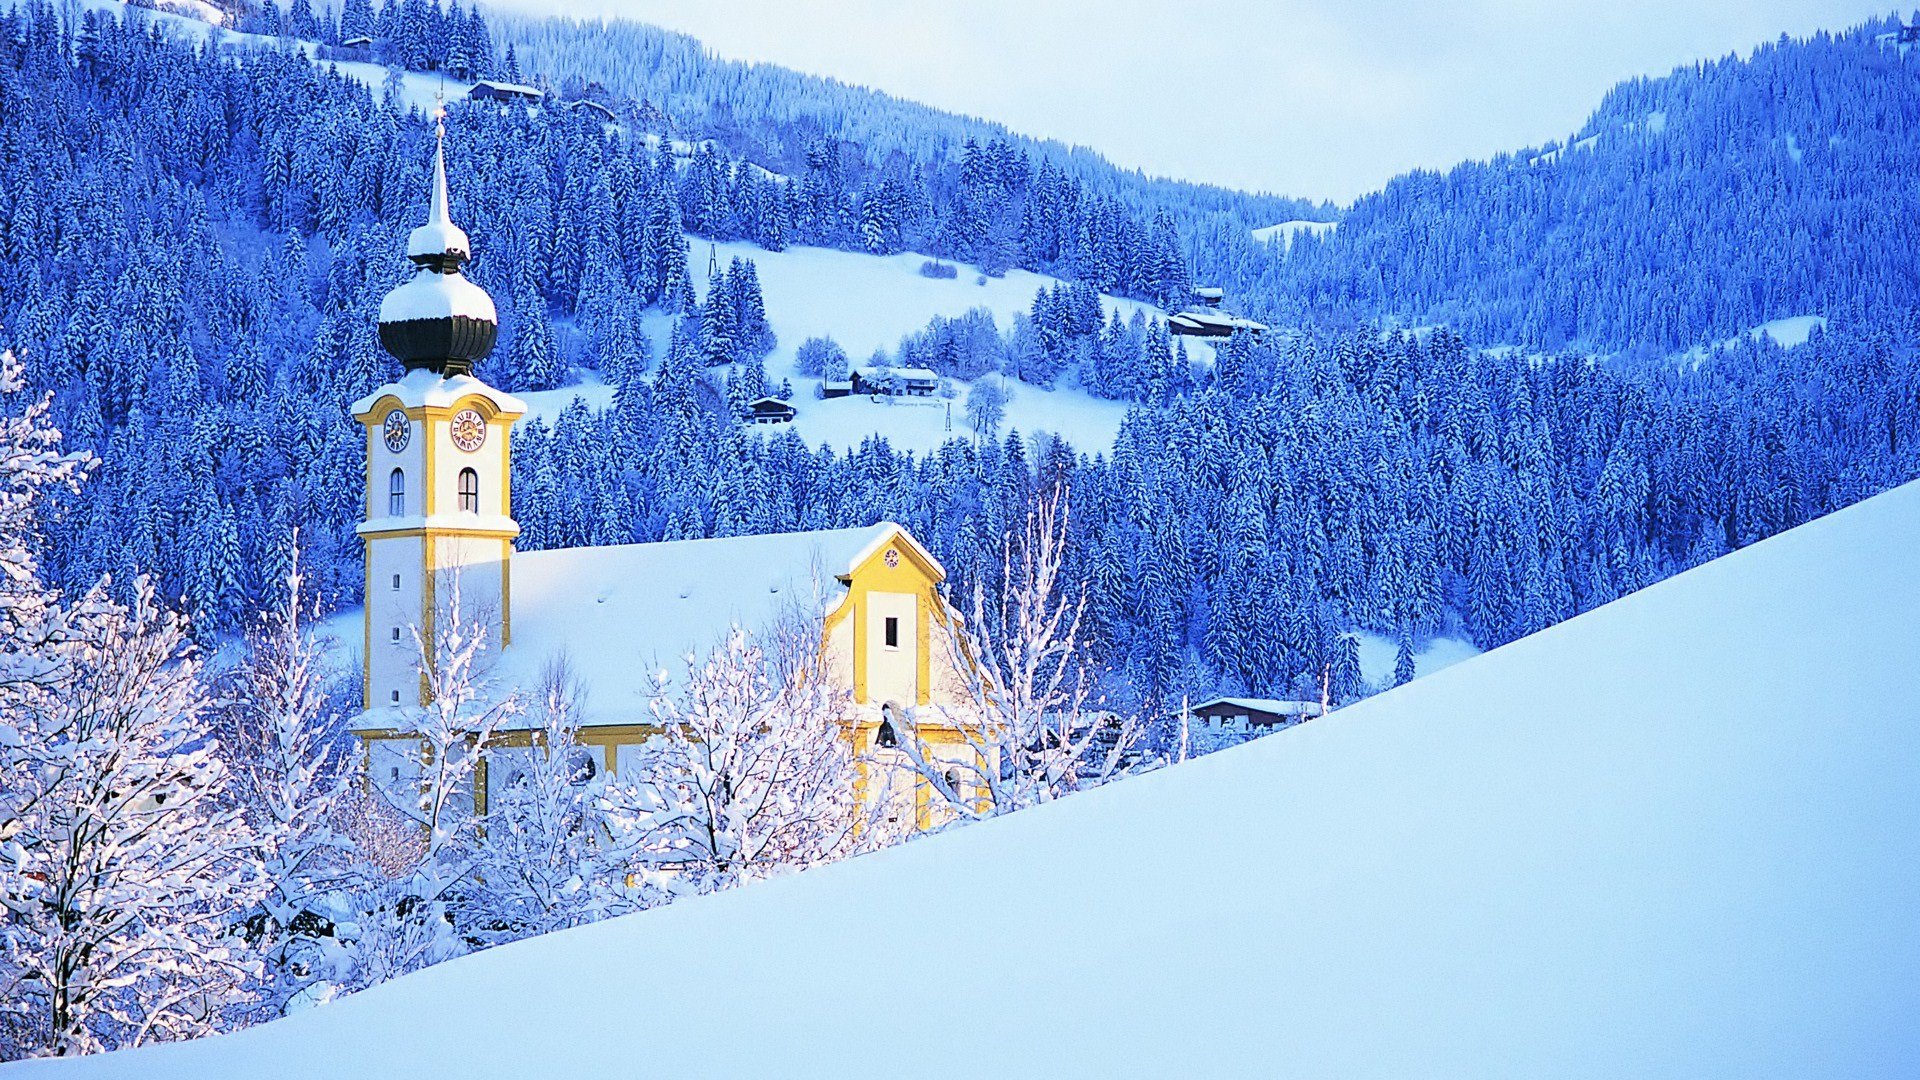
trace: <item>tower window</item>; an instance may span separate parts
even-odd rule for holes
[[[389,484],[389,506],[388,515],[393,516],[402,516],[405,512],[405,482],[403,470],[396,468],[390,473]]]
[[[399,591],[401,588],[401,574],[393,574],[391,580],[391,587],[393,591]]]
[[[396,626],[391,629],[391,639],[395,644],[400,643],[401,639],[401,632],[400,628]]]
[[[899,645],[899,619],[895,617],[887,617],[884,621],[884,631],[883,638],[885,647],[891,649],[897,649]]]
[[[398,704],[400,700],[400,693],[397,689],[391,692],[391,702],[394,704]],[[397,769],[395,772],[395,777],[397,780]]]
[[[458,477],[458,495],[459,507],[462,512],[479,513],[479,481],[477,473],[473,468],[463,468]]]

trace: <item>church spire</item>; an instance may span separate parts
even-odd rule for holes
[[[490,353],[497,335],[497,315],[492,300],[484,290],[462,277],[461,268],[471,258],[469,236],[451,220],[445,159],[445,107],[436,94],[436,142],[426,223],[411,230],[406,257],[417,266],[412,278],[387,294],[381,304],[379,325],[381,344],[410,370],[426,369],[444,375],[469,375],[475,362]]]

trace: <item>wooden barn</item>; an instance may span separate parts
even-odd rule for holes
[[[1190,724],[1197,729],[1212,732],[1257,734],[1288,726],[1319,716],[1322,710],[1320,702],[1248,698],[1218,697],[1189,708]]]
[[[839,398],[851,395],[854,389],[854,384],[852,378],[838,380],[832,379],[823,380],[819,395],[822,398]]]
[[[756,424],[774,424],[791,422],[797,417],[797,410],[788,402],[774,396],[764,396],[749,403],[750,421]]]
[[[1219,287],[1198,287],[1193,290],[1194,297],[1203,305],[1210,308],[1219,308],[1224,300],[1224,289]]]
[[[469,99],[494,101],[505,103],[539,104],[544,96],[540,90],[534,87],[522,84],[488,80],[483,80],[475,84],[468,94]]]

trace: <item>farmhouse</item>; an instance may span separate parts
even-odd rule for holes
[[[540,104],[544,98],[544,94],[537,88],[527,85],[500,81],[482,80],[474,85],[467,94],[470,100],[486,100],[508,103],[518,102],[528,104]]]
[[[1189,311],[1171,316],[1167,321],[1168,330],[1174,335],[1210,338],[1229,338],[1236,332],[1243,331],[1258,335],[1264,333],[1268,328],[1265,324],[1223,312],[1211,311]]]
[[[563,656],[582,681],[576,713],[595,768],[613,774],[658,730],[648,706],[656,675],[718,644],[735,627],[802,645],[838,693],[840,734],[863,759],[859,797],[901,821],[929,824],[929,789],[907,766],[901,742],[913,737],[925,759],[986,767],[967,738],[952,615],[938,592],[946,570],[904,526],[884,521],[854,529],[518,553],[510,490],[512,431],[527,405],[472,375],[473,364],[491,351],[498,330],[489,294],[462,276],[471,243],[449,216],[444,152],[436,149],[427,222],[412,232],[406,249],[414,274],[381,302],[378,336],[407,372],[352,404],[366,437],[365,593],[362,621],[363,710],[352,723],[372,782],[408,788],[419,759],[404,731],[407,714],[431,703],[418,658],[458,611],[463,625],[485,632],[496,684],[533,692],[549,664]],[[763,397],[754,409],[791,420],[791,405]],[[484,772],[473,793],[475,812],[485,813],[491,783]]]
[[[853,393],[865,394],[909,396],[929,396],[936,392],[938,385],[938,375],[930,369],[915,367],[855,369],[851,374]]]

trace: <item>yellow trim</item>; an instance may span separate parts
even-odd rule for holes
[[[423,420],[420,426],[423,439],[423,473],[421,482],[424,492],[422,505],[424,515],[430,517],[436,512],[437,476],[435,469],[435,440],[431,424]]]
[[[518,535],[514,530],[474,528],[456,526],[436,526],[432,528],[411,528],[371,531],[359,534],[366,539],[380,539],[414,537],[428,535],[469,538],[510,540]]]
[[[502,649],[511,644],[511,560],[514,550],[511,538],[503,538],[502,545],[500,601],[501,613],[501,643]]]

